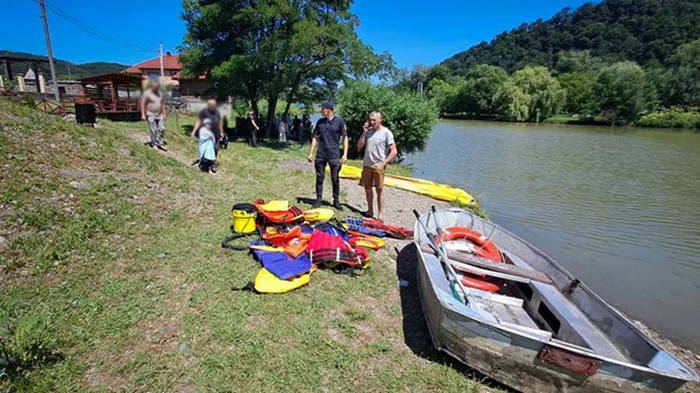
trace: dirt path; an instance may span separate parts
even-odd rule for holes
[[[170,149],[166,152],[155,149],[156,151],[174,158],[180,162],[187,165],[191,165],[194,160],[197,159],[196,153],[194,150],[192,155],[186,156],[179,151],[175,149]],[[147,132],[134,132],[128,133],[128,136],[137,142],[144,145],[150,142],[150,138]],[[166,132],[166,143],[167,141],[167,130]]]

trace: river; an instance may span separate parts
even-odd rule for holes
[[[425,151],[407,156],[406,163],[412,165],[415,176],[457,185],[472,193],[486,210],[490,219],[532,243],[551,256],[613,305],[677,342],[696,351],[700,351],[700,134],[619,128],[497,123],[447,120],[441,123],[432,136]]]

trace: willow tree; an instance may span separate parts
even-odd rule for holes
[[[183,6],[187,31],[181,50],[183,63],[190,74],[208,73],[214,79],[216,92],[221,95],[235,95],[245,97],[254,108],[258,100],[265,98],[268,103],[267,114],[268,124],[271,128],[278,100],[283,93],[289,103],[296,99],[301,86],[320,80],[330,84],[348,77],[367,77],[394,65],[389,54],[378,55],[358,38],[355,29],[360,22],[350,10],[351,0],[183,0]]]
[[[558,80],[554,78],[548,69],[544,67],[527,67],[514,73],[512,78],[514,84],[520,88],[523,92],[531,97],[529,111],[529,120],[539,122],[558,113],[561,109],[565,102],[566,96],[566,92],[561,86]]]

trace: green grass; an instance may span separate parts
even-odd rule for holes
[[[195,157],[195,142],[183,134],[193,119],[180,119],[182,130],[168,130],[169,154],[152,151],[137,140],[147,135],[143,123],[105,123],[105,128],[87,129],[0,99],[0,234],[4,239],[0,251],[0,337],[6,339],[26,330],[10,357],[29,356],[10,371],[0,359],[0,391],[40,392],[109,391],[199,391],[206,392],[389,391],[481,391],[486,387],[447,359],[433,354],[428,361],[406,345],[403,334],[407,319],[401,304],[405,301],[398,289],[393,250],[379,251],[368,274],[355,278],[319,270],[308,287],[280,296],[266,296],[240,291],[260,268],[247,254],[222,250],[218,242],[230,233],[230,207],[235,203],[259,198],[292,200],[312,195],[313,176],[288,164],[306,157],[308,146],[250,148],[242,143],[232,143],[221,156],[221,172],[213,178],[182,162]],[[44,352],[30,344],[46,343]]]

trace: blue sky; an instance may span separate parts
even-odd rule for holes
[[[547,19],[566,6],[575,8],[586,2],[582,0],[446,0],[431,2],[412,0],[356,0],[353,9],[362,21],[357,34],[378,52],[389,51],[394,57],[398,66],[408,68],[416,64],[432,65],[484,40],[489,41],[500,32],[540,18]],[[82,30],[51,12],[49,18],[55,56],[76,63],[103,61],[133,64],[156,56],[159,41],[163,41],[164,49],[174,51],[185,33],[185,23],[180,19],[181,7],[178,0],[97,0],[47,0],[48,4],[60,9],[98,31],[127,43],[152,50],[151,53],[129,49],[109,43]],[[33,0],[0,0],[0,13],[3,17],[4,30],[0,37],[0,50],[5,49],[46,55],[46,48],[38,3]]]

